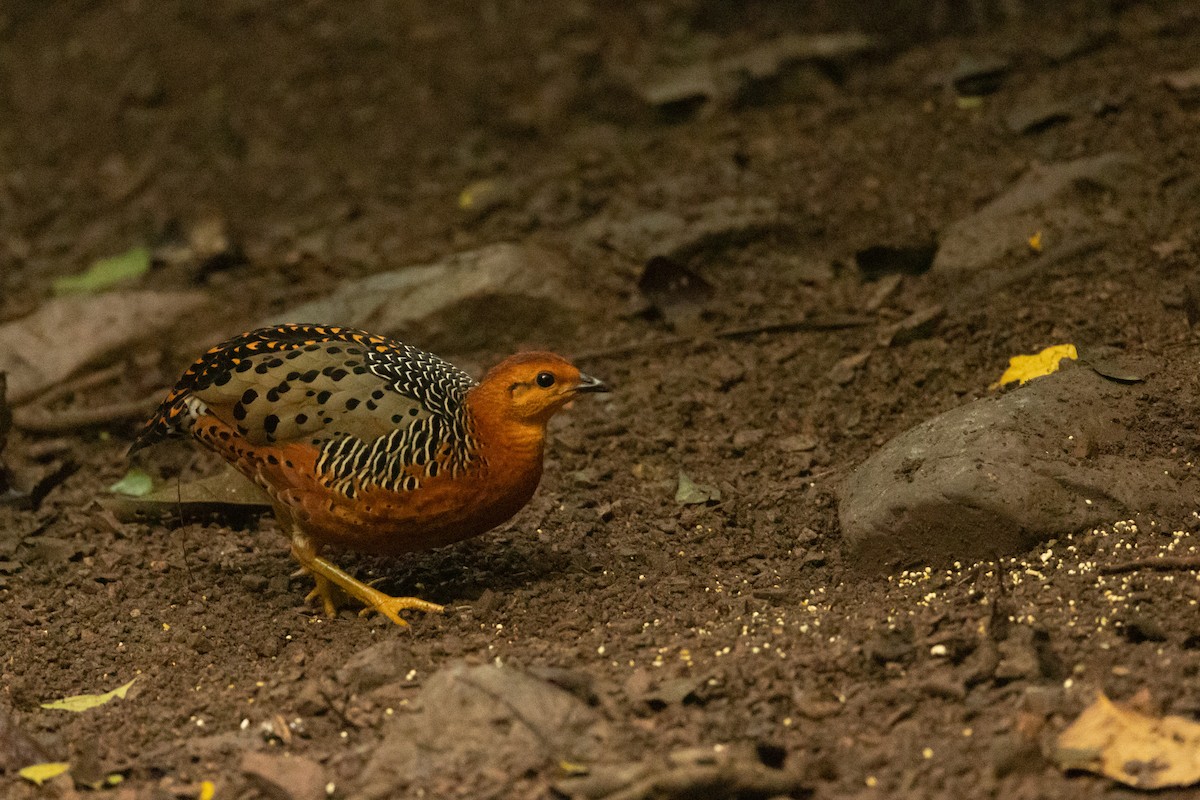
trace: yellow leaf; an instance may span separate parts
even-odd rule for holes
[[[73,696],[50,702],[41,704],[41,708],[79,712],[106,704],[115,698],[124,698],[136,679],[136,677],[127,683],[109,692],[98,695],[83,695]]]
[[[1031,250],[1037,253],[1042,252],[1043,246],[1043,234],[1041,230],[1039,230],[1027,239],[1028,244]]]
[[[67,772],[70,768],[70,764],[65,762],[50,762],[31,765],[20,769],[18,773],[21,777],[40,786],[45,782]]]
[[[1030,380],[1050,374],[1058,370],[1060,361],[1065,358],[1073,360],[1078,358],[1076,347],[1072,343],[1048,347],[1034,355],[1018,355],[1010,358],[1009,366],[996,383],[988,387],[993,390],[1014,381],[1024,384]]]
[[[1200,782],[1200,724],[1179,716],[1154,717],[1113,703],[1101,693],[1058,738],[1054,753],[1056,760],[1063,769],[1081,769],[1107,776],[1127,785],[1143,789],[1189,786]]]
[[[479,206],[482,200],[495,192],[496,188],[495,180],[481,180],[470,184],[461,190],[458,200],[459,208],[463,210],[471,210]]]
[[[590,768],[586,765],[564,760],[560,760],[559,765],[561,771],[567,775],[574,776],[590,775]]]
[[[121,784],[124,780],[124,776],[119,773],[112,773],[94,781],[84,781],[75,775],[76,784],[80,786],[85,785],[93,790],[98,791],[105,788],[110,788]]]
[[[205,780],[201,782],[198,796],[198,800],[213,800],[215,793],[215,787],[212,781]]]

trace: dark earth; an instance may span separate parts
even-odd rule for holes
[[[109,292],[126,317],[152,313],[136,290],[202,292],[201,303],[135,326],[135,336],[75,369],[65,388],[16,398],[5,449],[11,500],[0,508],[0,797],[72,797],[100,790],[118,798],[516,797],[1130,797],[1136,790],[1055,763],[1054,740],[1100,692],[1159,712],[1200,719],[1200,583],[1195,563],[1136,570],[1128,561],[1189,554],[1200,523],[1185,492],[1167,502],[1123,487],[1092,517],[1071,517],[989,551],[985,529],[960,553],[931,518],[911,554],[879,559],[846,543],[838,503],[854,469],[910,427],[975,400],[1036,387],[992,389],[1011,356],[1069,342],[1142,365],[1117,379],[1142,411],[1111,416],[1108,434],[1068,456],[1187,476],[1200,453],[1195,294],[1200,233],[1200,10],[1191,2],[972,3],[477,2],[7,1],[0,9],[0,326],[19,326],[53,301],[53,281],[142,244],[155,252],[151,271]],[[408,630],[345,608],[335,620],[302,603],[307,590],[270,515],[223,513],[202,520],[121,522],[109,502],[140,419],[203,348],[366,276],[429,263],[508,241],[528,279],[403,323],[372,325],[478,373],[517,348],[553,348],[613,387],[556,417],[540,492],[510,524],[462,545],[392,560],[342,554],[338,562],[388,591],[446,604],[444,617],[411,612]],[[179,445],[151,450],[141,463],[168,492],[222,468],[211,456]],[[1022,179],[1113,153],[1123,166],[1074,177],[1006,215]],[[94,295],[39,343],[46,355],[84,348]],[[64,696],[106,692],[137,678],[126,697],[78,714],[39,706]],[[68,761],[72,772],[38,788],[15,773],[35,761]]]

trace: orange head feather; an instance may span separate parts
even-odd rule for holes
[[[480,435],[483,440],[503,439],[512,444],[523,442],[541,444],[546,424],[551,417],[581,393],[608,392],[608,387],[604,383],[583,373],[566,359],[550,352],[526,352],[509,357],[491,369],[479,384],[470,391],[467,398],[469,412],[481,428]]]

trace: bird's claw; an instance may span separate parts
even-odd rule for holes
[[[360,611],[360,616],[366,616],[373,612],[378,612],[396,624],[402,626],[407,627],[409,623],[400,616],[399,612],[408,609],[414,609],[429,613],[444,613],[444,607],[415,597],[393,597],[380,593],[380,597],[375,599]]]

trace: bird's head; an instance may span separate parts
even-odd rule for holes
[[[491,369],[472,393],[473,405],[485,406],[487,412],[510,424],[530,425],[542,428],[551,417],[580,394],[610,391],[604,383],[583,373],[566,359],[550,352],[528,352],[511,356]]]

